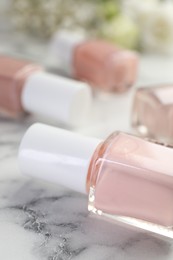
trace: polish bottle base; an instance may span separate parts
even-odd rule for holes
[[[169,241],[173,239],[173,227],[167,227],[149,222],[130,217],[124,216],[114,215],[106,213],[101,210],[97,209],[94,205],[95,199],[94,193],[95,189],[94,187],[90,187],[89,193],[88,210],[90,213],[109,221],[115,223],[113,224],[124,226],[122,227],[132,229],[137,232],[141,231],[157,238],[165,240],[169,240]]]

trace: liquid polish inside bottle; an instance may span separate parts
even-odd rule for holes
[[[138,62],[137,55],[131,51],[125,50],[121,50],[117,47],[112,44],[99,40],[94,40],[90,41],[87,41],[78,45],[74,51],[74,57],[73,61],[74,71],[74,77],[89,82],[91,85],[100,87],[102,89],[109,92],[121,92],[128,91],[134,84],[137,77],[137,72]]]
[[[149,87],[143,88],[139,88],[136,93],[134,100],[132,119],[132,125],[141,135],[150,137],[163,142],[168,143],[173,143],[173,127],[172,123],[173,113],[173,85],[163,85],[161,86]]]
[[[105,141],[83,136],[67,131],[43,125],[37,124],[31,127],[27,132],[22,141],[19,152],[19,160],[21,171],[28,175],[59,183],[80,192],[88,194],[88,210],[92,213],[105,219],[135,227],[142,230],[168,238],[173,238],[173,175],[172,171],[173,149],[169,147],[142,139],[125,133],[114,133]]]
[[[0,113],[7,116],[14,117],[19,117],[25,113],[21,102],[21,95],[26,79],[35,72],[41,71],[41,67],[37,65],[30,62],[24,61],[19,59],[15,59],[5,56],[1,55],[0,58]]]
[[[172,204],[173,198],[173,176],[172,172],[171,161],[173,158],[173,152],[172,148],[165,147],[133,136],[122,133],[115,133],[108,138],[96,151],[93,158],[89,169],[88,180],[89,204],[88,208],[92,213],[100,215],[113,220],[122,222],[142,229],[173,238],[173,233],[172,229],[173,223],[173,208]]]

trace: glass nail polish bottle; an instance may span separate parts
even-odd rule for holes
[[[173,85],[163,85],[161,86],[139,88],[136,92],[134,100],[132,119],[132,126],[142,135],[159,140],[163,142],[169,143],[173,143],[173,127],[172,123],[173,115]]]
[[[51,44],[53,53],[56,58],[60,61],[61,67],[66,68],[66,72],[77,79],[82,80],[87,82],[94,87],[96,87],[105,91],[116,92],[120,92],[127,91],[134,83],[137,77],[138,65],[138,57],[136,53],[131,51],[121,49],[113,44],[110,43],[103,40],[95,39],[97,40],[87,40],[83,34],[73,33],[61,31],[54,37]]]
[[[40,66],[30,62],[6,56],[0,55],[0,114],[7,117],[17,118],[29,113],[35,114],[41,116],[46,119],[52,120],[54,122],[59,122],[71,126],[80,125],[88,112],[91,100],[91,92],[90,88],[87,84],[58,76],[55,76],[45,72]]]
[[[82,193],[88,194],[88,208],[90,212],[104,218],[129,225],[164,237],[173,238],[173,175],[172,170],[173,148],[158,144],[124,133],[114,133],[104,141],[89,137],[85,137],[65,130],[59,129],[41,124],[35,124],[29,128],[21,143],[19,153],[19,162],[21,170],[24,174],[61,184]]]

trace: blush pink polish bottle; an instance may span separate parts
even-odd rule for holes
[[[118,132],[111,135],[104,141],[94,138],[81,136],[75,133],[41,124],[35,124],[28,129],[21,143],[19,151],[19,162],[22,173],[35,177],[54,182],[88,195],[88,210],[92,213],[105,219],[135,227],[167,238],[173,238],[173,174],[172,169],[173,151],[172,147],[167,147],[163,145],[155,143],[127,134]]]
[[[40,66],[31,62],[26,61],[11,57],[0,55],[0,112],[1,116],[16,118],[21,117],[28,113],[38,115],[49,121],[61,123],[72,126],[80,125],[87,114],[90,106],[92,96],[90,88],[87,84],[58,76],[55,76],[48,73]]]
[[[169,143],[173,143],[173,126],[172,122],[173,116],[173,85],[164,84],[164,85],[149,87],[139,88],[136,92],[134,100],[132,118],[132,126],[137,130],[139,134],[164,142]]]
[[[138,67],[138,58],[137,53],[128,50],[124,50],[110,43],[103,40],[91,40],[85,39],[84,34],[78,34],[62,31],[57,34],[53,39],[51,44],[54,55],[59,61],[61,68],[65,69],[67,74],[79,80],[85,81],[92,86],[105,91],[112,92],[123,92],[128,90],[135,82],[137,77]]]

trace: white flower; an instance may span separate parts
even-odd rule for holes
[[[140,32],[140,36],[141,46],[143,50],[156,52],[169,53],[173,52],[173,1],[168,1],[162,2],[158,0],[146,0],[141,2],[140,0],[124,0],[124,10],[130,17],[134,19],[138,25]]]
[[[141,27],[142,31],[141,38],[141,44],[144,50],[157,52],[168,53],[173,53],[173,4],[171,3],[162,3],[147,14],[142,22],[141,20]]]
[[[147,14],[151,11],[156,7],[158,6],[159,0],[147,0],[143,1],[139,0],[124,0],[123,3],[123,9],[125,13],[131,17],[136,20],[137,19],[142,16],[146,16],[144,15]]]

